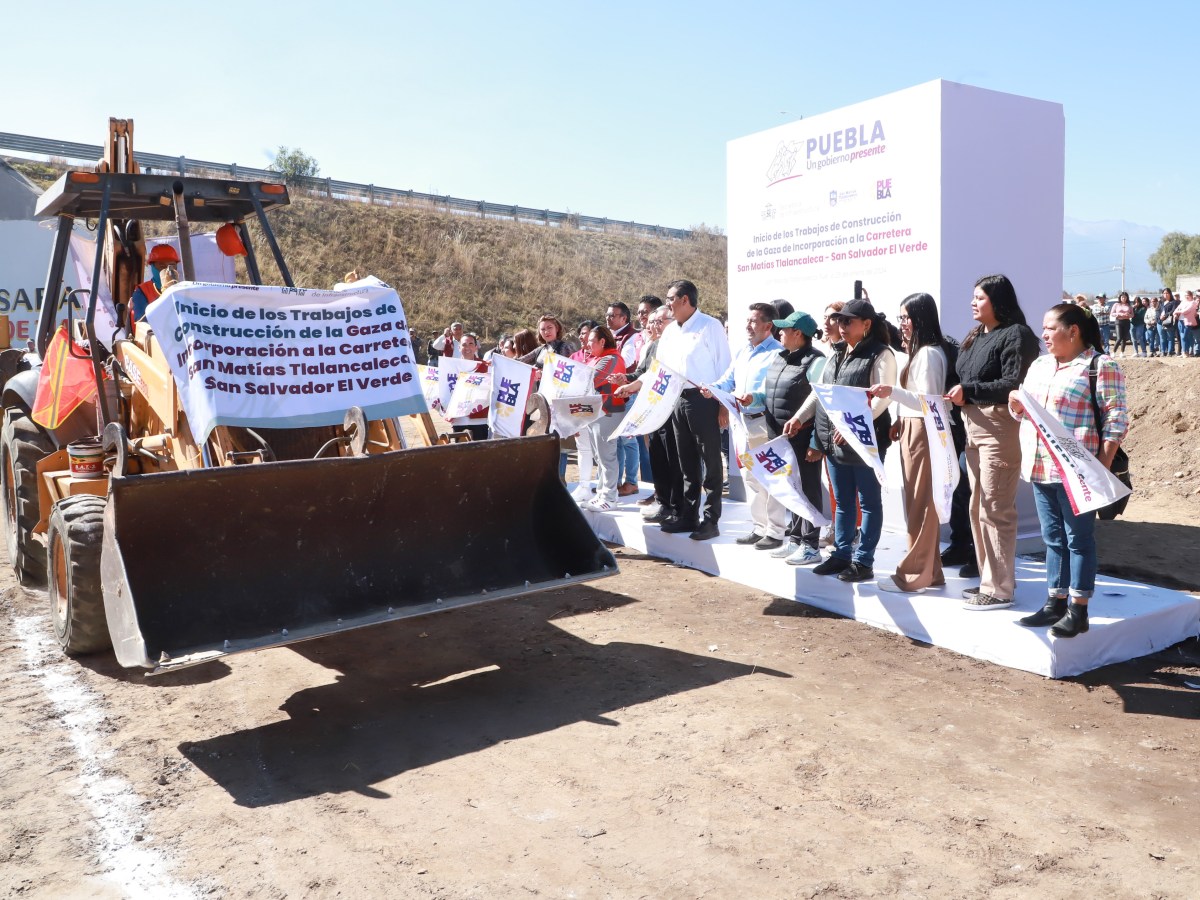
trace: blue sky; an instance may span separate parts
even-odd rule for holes
[[[1129,260],[1142,267],[1162,230],[1200,231],[1199,54],[1176,39],[1200,34],[1200,4],[1178,2],[1061,4],[1020,0],[999,4],[927,3],[476,3],[251,3],[174,14],[171,7],[131,0],[127,17],[96,13],[95,6],[70,0],[56,7],[56,20],[86,22],[79,45],[64,53],[60,38],[49,40],[46,13],[30,3],[6,14],[6,86],[0,101],[0,131],[99,143],[109,114],[135,118],[140,150],[255,166],[267,165],[278,144],[302,148],[336,179],[672,226],[725,225],[725,144],[730,139],[938,78],[1063,103],[1067,122],[1066,213],[1069,221],[1122,224],[1069,228],[1064,240],[1068,286],[1095,290],[1119,285],[1119,273],[1076,274],[1120,262],[1121,236],[1130,237]],[[138,34],[144,51],[90,71],[89,48],[113,57]],[[170,61],[176,46],[187,63]]]

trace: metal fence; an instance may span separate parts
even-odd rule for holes
[[[415,206],[449,213],[606,233],[619,233],[658,238],[687,239],[692,235],[689,230],[604,218],[467,199],[342,181],[329,178],[301,178],[293,181],[293,185],[312,195],[330,199],[386,206]],[[282,181],[280,173],[265,169],[135,151],[135,159],[145,171],[186,175],[217,175],[243,180]],[[77,161],[95,161],[103,155],[103,146],[55,140],[0,132],[0,146],[13,151]]]

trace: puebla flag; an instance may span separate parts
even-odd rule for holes
[[[446,407],[445,415],[447,419],[466,417],[477,411],[488,408],[491,397],[491,385],[492,377],[490,372],[472,372],[458,375],[453,392]]]
[[[576,434],[604,415],[603,402],[601,395],[592,395],[577,397],[559,398],[551,401],[551,427],[563,439]]]
[[[534,367],[495,353],[492,358],[492,393],[489,414],[489,425],[494,436],[514,438],[523,435],[526,407],[533,379]]]
[[[449,357],[443,356],[438,359],[439,380],[438,391],[439,408],[444,411],[449,408],[450,400],[458,379],[463,372],[474,372],[478,365],[476,361],[467,360],[457,357]]]
[[[439,368],[418,364],[417,369],[428,412],[441,408],[439,389]]]
[[[546,353],[543,363],[542,377],[538,391],[550,401],[562,397],[581,396],[594,394],[596,371],[593,367],[550,351]]]
[[[797,460],[788,438],[783,435],[745,452],[741,458],[742,465],[770,495],[788,509],[815,526],[822,527],[829,525],[832,521],[811,504],[800,488]]]
[[[857,453],[864,462],[871,466],[880,484],[887,490],[886,478],[875,435],[873,417],[865,389],[843,385],[815,384],[811,387],[836,430]]]
[[[949,523],[952,497],[960,478],[960,470],[950,430],[949,412],[944,398],[939,395],[925,394],[920,395],[930,457],[933,499],[940,523]]]
[[[729,426],[734,458],[740,463],[743,456],[749,448],[749,436],[740,404],[731,393],[726,392],[711,385],[703,385],[719,402],[729,413]]]
[[[1023,388],[1019,388],[1019,396],[1024,407],[1028,423],[1036,430],[1038,439],[1052,458],[1076,515],[1100,509],[1130,494],[1131,489],[1118,480],[1110,471],[1051,414],[1044,408]]]
[[[639,390],[633,403],[626,412],[622,427],[614,431],[609,440],[615,440],[619,437],[653,433],[663,426],[673,411],[686,383],[685,377],[662,363],[656,357],[641,380],[643,388]]]

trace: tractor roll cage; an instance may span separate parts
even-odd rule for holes
[[[140,229],[130,229],[130,223],[144,221],[177,221],[184,280],[193,280],[188,222],[236,223],[247,254],[246,265],[252,284],[263,284],[245,219],[256,216],[286,287],[294,285],[265,211],[291,202],[284,184],[164,175],[68,171],[41,196],[34,212],[38,218],[58,217],[58,228],[36,332],[36,351],[44,358],[58,317],[59,300],[74,220],[97,219],[97,244],[85,323],[89,346],[98,347],[94,324],[96,306],[107,241],[140,238]],[[94,352],[91,357],[103,422],[111,421],[103,387],[102,358]]]

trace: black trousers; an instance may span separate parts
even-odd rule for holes
[[[826,508],[824,487],[822,483],[823,459],[808,463],[805,458],[809,447],[812,433],[811,427],[805,427],[788,441],[798,461],[801,487],[803,493],[816,510],[822,510]],[[820,528],[792,512],[786,537],[797,543],[804,543],[814,549],[818,549]]]
[[[676,441],[683,486],[683,501],[677,515],[686,523],[699,523],[701,518],[715,522],[720,519],[724,476],[721,433],[718,423],[719,402],[714,398],[705,398],[697,388],[683,391],[670,420]],[[701,506],[702,487],[706,495]]]
[[[683,500],[683,483],[676,442],[672,423],[669,419],[663,427],[649,435],[649,453],[655,494],[661,504],[663,513],[669,516],[678,516]]]

